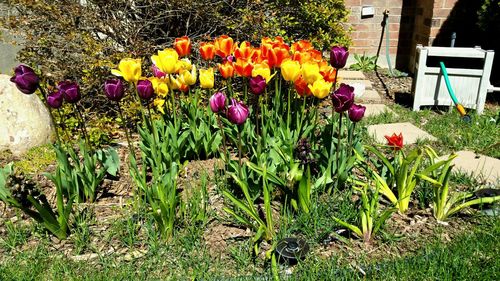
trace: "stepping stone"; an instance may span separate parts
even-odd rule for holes
[[[357,88],[355,88],[355,102],[360,103],[381,103],[383,100],[381,96],[379,95],[377,91],[373,90],[369,90],[361,91],[361,88],[357,93]]]
[[[376,116],[386,112],[394,115],[397,116],[394,112],[385,105],[383,104],[364,104],[362,105],[366,107],[365,116],[366,117]]]
[[[372,84],[369,80],[360,80],[342,79],[337,79],[339,80],[339,84],[342,83],[343,83],[347,84],[356,88],[356,85],[364,85],[365,89],[369,90],[373,89]]]
[[[433,136],[410,123],[393,123],[391,124],[381,124],[368,126],[368,133],[373,136],[378,143],[388,143],[385,137],[386,135],[390,136],[395,133],[398,135],[402,132],[403,138],[403,145],[413,144],[420,140],[426,139],[432,141],[438,140]]]
[[[339,79],[354,80],[362,80],[366,79],[365,75],[360,71],[354,71],[340,70],[338,73],[338,77]]]
[[[500,160],[495,158],[490,157],[478,154],[472,151],[460,151],[455,154],[459,155],[451,162],[455,165],[454,170],[459,170],[469,175],[476,177],[481,180],[485,180],[488,184],[489,183],[496,185],[500,184]]]

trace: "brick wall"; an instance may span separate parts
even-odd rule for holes
[[[443,31],[442,26],[449,16],[458,0],[345,0],[345,5],[351,12],[349,20],[349,24],[352,29],[352,45],[349,50],[353,53],[375,55],[379,45],[382,29],[383,13],[385,9],[389,10],[389,35],[390,39],[389,48],[389,52],[392,58],[392,64],[398,68],[404,70],[411,70],[414,57],[416,44],[431,45],[438,34]],[[375,10],[375,17],[365,18],[361,18],[361,7],[368,5],[374,6]],[[385,33],[381,46],[380,55],[385,57],[386,44]],[[379,59],[379,62],[384,62],[385,59]]]
[[[382,31],[381,24],[384,18],[383,13],[385,9],[389,10],[389,27],[390,35],[389,52],[393,58],[397,55],[398,43],[403,1],[399,0],[345,0],[346,7],[350,10],[349,25],[352,29],[352,44],[350,48],[350,52],[359,54],[376,55]],[[361,8],[368,5],[375,7],[375,13],[373,17],[365,18],[361,18]],[[384,56],[386,48],[385,34],[381,47],[380,54]]]

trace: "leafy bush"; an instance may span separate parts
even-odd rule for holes
[[[157,49],[163,48],[171,43],[176,36],[188,35],[192,38],[208,37],[225,33],[231,34],[238,41],[248,40],[255,43],[262,37],[280,35],[287,40],[308,38],[320,49],[336,44],[347,45],[350,41],[342,24],[347,18],[347,11],[342,0],[314,1],[267,0],[263,1],[224,1],[208,0],[182,1],[178,0],[168,1],[141,0],[137,1],[121,0],[104,1],[100,0],[50,0],[33,1],[27,0],[7,0],[5,4],[15,12],[10,16],[0,18],[0,26],[25,34],[24,48],[20,51],[18,59],[29,65],[37,66],[56,82],[67,78],[78,81],[84,93],[83,104],[84,108],[100,108],[105,110],[109,104],[103,97],[101,85],[109,74],[109,69],[123,56],[146,57]]]

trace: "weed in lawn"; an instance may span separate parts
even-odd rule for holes
[[[91,240],[91,236],[92,234],[90,229],[90,225],[94,222],[95,224],[94,218],[93,211],[88,209],[84,209],[74,215],[75,221],[75,227],[71,237],[74,243],[75,249],[75,254],[80,254],[89,248]]]
[[[118,239],[119,242],[125,247],[133,247],[139,243],[139,232],[141,225],[141,220],[138,215],[133,215],[133,216],[122,219],[115,222],[112,226],[111,236]]]
[[[53,164],[56,158],[56,155],[50,145],[43,145],[30,149],[20,160],[15,162],[15,167],[18,168],[21,173],[28,174],[39,174],[47,170],[48,166]]]
[[[26,225],[20,224],[19,223],[15,224],[10,221],[6,221],[5,224],[7,235],[3,237],[0,237],[0,244],[2,248],[5,248],[11,251],[15,250],[17,247],[26,243],[28,238],[31,231],[30,227]]]

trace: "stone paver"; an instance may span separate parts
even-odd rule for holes
[[[384,136],[386,135],[390,136],[394,133],[398,134],[402,132],[404,145],[416,143],[418,139],[419,140],[427,139],[433,141],[437,140],[435,137],[426,132],[422,130],[410,123],[394,123],[390,124],[381,124],[368,126],[368,133],[374,137],[377,142],[382,143],[388,143]]]
[[[338,73],[338,77],[339,79],[354,80],[362,80],[366,79],[365,75],[360,71],[356,71],[340,70]]]
[[[357,94],[356,93],[356,86],[355,88],[355,92],[356,96],[355,97],[355,101],[358,103],[380,103],[382,102],[382,98],[378,93],[377,91],[373,90],[364,90],[362,94],[361,95]]]
[[[364,79],[366,80],[360,80],[342,79],[338,79],[339,81],[339,83],[344,83],[352,86],[355,84],[362,84],[366,87],[364,88],[368,90],[374,89],[373,88],[371,81]]]
[[[485,180],[488,184],[489,183],[496,185],[500,185],[500,160],[495,158],[490,157],[478,154],[472,151],[461,151],[457,152],[458,156],[451,162],[455,165],[454,170],[458,170],[470,175],[474,176],[481,180]]]
[[[362,105],[366,107],[365,116],[366,117],[374,116],[387,112],[397,116],[397,114],[396,114],[385,105],[383,104],[364,104]]]

